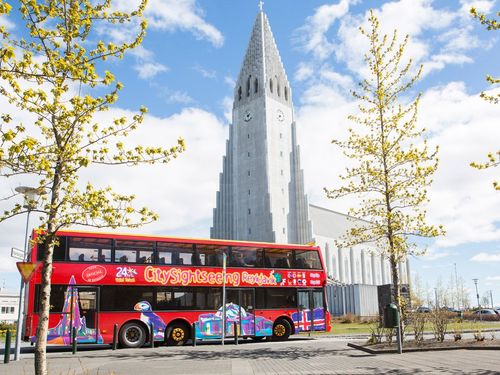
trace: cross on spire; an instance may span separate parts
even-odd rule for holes
[[[264,11],[263,10],[263,8],[264,2],[261,0],[259,2],[259,6],[258,4],[260,12]]]

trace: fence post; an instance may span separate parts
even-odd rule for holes
[[[73,336],[72,334],[72,354],[75,354],[77,351],[77,329],[78,328],[74,327],[72,329]]]
[[[234,333],[235,341],[235,345],[238,345],[238,337],[237,322],[234,322]]]
[[[114,326],[113,335],[112,350],[116,350],[117,346],[118,327],[118,324],[115,323]]]
[[[192,346],[195,347],[196,347],[196,322],[193,322],[192,325]]]
[[[150,347],[153,348],[154,348],[154,324],[152,323],[150,323]]]
[[[8,363],[10,362],[10,358],[11,340],[11,334],[10,330],[7,330],[6,335],[5,343],[4,358],[4,363]]]

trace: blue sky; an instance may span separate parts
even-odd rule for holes
[[[338,186],[338,176],[347,165],[340,152],[330,145],[330,139],[343,137],[349,124],[346,116],[357,110],[349,92],[364,74],[362,55],[366,46],[357,29],[366,19],[366,12],[372,7],[379,16],[383,29],[390,33],[395,28],[411,37],[407,52],[418,63],[424,64],[424,76],[410,95],[423,92],[419,124],[429,129],[429,141],[441,147],[441,166],[430,189],[429,221],[446,226],[448,236],[429,243],[428,255],[412,261],[412,269],[431,290],[440,279],[447,285],[455,263],[469,290],[473,288],[472,278],[479,278],[480,294],[492,289],[495,304],[500,305],[500,195],[492,189],[492,181],[499,176],[498,170],[476,171],[467,166],[473,160],[483,160],[488,151],[498,150],[500,107],[482,101],[478,96],[482,90],[490,89],[483,78],[488,74],[500,77],[498,32],[487,32],[467,14],[472,4],[490,14],[500,9],[499,0],[464,1],[426,0],[373,1],[365,0],[266,0],[264,6],[292,87],[307,192],[311,202],[342,212],[355,202],[351,200],[331,201],[324,197],[322,188]],[[138,204],[146,204],[161,214],[161,221],[139,230],[143,232],[183,236],[208,237],[230,119],[234,80],[238,74],[258,9],[256,0],[151,0],[147,15],[150,26],[142,47],[120,61],[106,66],[126,85],[114,110],[99,119],[104,122],[121,113],[130,114],[144,104],[150,110],[147,122],[131,141],[169,146],[180,136],[186,137],[188,151],[169,165],[136,169],[103,170],[95,168],[82,177],[100,185],[112,185],[119,191],[136,194]],[[18,278],[14,263],[9,256],[11,246],[22,247],[24,217],[0,224],[0,272],[10,290],[17,288]],[[25,31],[15,14],[0,22],[19,36]],[[100,30],[101,35],[119,40],[128,34],[123,30]],[[26,181],[9,181],[0,188],[3,193]],[[131,2],[120,0],[122,6]]]

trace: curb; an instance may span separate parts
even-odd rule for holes
[[[417,348],[413,348],[403,349],[403,353],[418,352],[440,351],[459,350],[500,350],[500,346],[488,346],[484,347],[468,346],[463,347],[439,347]],[[352,343],[348,343],[347,346],[355,349],[360,350],[373,355],[380,354],[394,354],[398,353],[398,349],[370,349],[370,348]]]

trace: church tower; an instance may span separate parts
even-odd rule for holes
[[[304,191],[303,173],[299,164],[299,149],[297,145],[291,89],[266,15],[261,8],[256,19],[234,92],[232,123],[229,128],[229,138],[226,144],[226,155],[223,159],[223,170],[220,176],[220,187],[216,197],[211,238],[287,243],[306,243],[312,240],[312,230],[309,218],[307,198]]]

